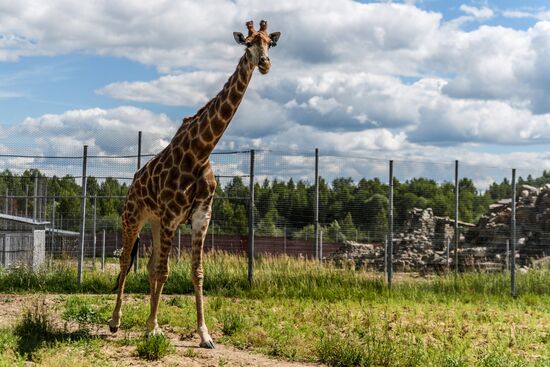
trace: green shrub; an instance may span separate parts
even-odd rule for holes
[[[171,353],[174,349],[170,342],[170,340],[163,335],[152,335],[148,337],[145,337],[138,343],[137,348],[137,352],[140,357],[147,360],[153,361],[158,360]]]

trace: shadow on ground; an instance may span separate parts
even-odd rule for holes
[[[22,319],[15,327],[14,333],[17,338],[17,351],[21,356],[25,356],[28,360],[32,359],[33,355],[39,348],[52,346],[58,343],[87,340],[93,339],[98,337],[92,335],[88,330],[82,329],[75,331],[70,331],[65,328],[61,330],[55,328],[50,320],[46,305],[42,303],[37,303],[25,312]]]

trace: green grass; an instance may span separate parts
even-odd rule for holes
[[[509,275],[476,273],[434,276],[426,278],[399,277],[394,282],[393,291],[388,290],[383,279],[371,273],[341,269],[331,265],[319,266],[316,262],[282,258],[263,258],[256,261],[254,285],[248,288],[245,257],[210,253],[205,259],[206,321],[217,342],[255,351],[281,359],[324,363],[330,366],[411,366],[550,367],[550,271],[539,270],[518,275],[518,298],[509,297]],[[104,327],[114,304],[114,295],[92,295],[96,293],[110,293],[116,274],[86,273],[82,287],[76,286],[76,275],[72,269],[62,267],[36,274],[20,270],[10,273],[0,272],[0,292],[14,292],[89,293],[62,296],[62,319],[83,324],[82,330],[92,326]],[[190,277],[190,259],[184,256],[181,261],[172,263],[171,272],[164,293],[171,294],[161,302],[158,319],[160,325],[184,335],[194,333],[196,325],[192,283]],[[135,294],[123,303],[121,333],[143,332],[150,306],[143,295],[149,288],[145,271],[129,275],[126,291]],[[115,345],[140,348],[143,358],[158,358],[172,349],[160,340],[146,342],[126,337]],[[13,331],[1,341],[11,351],[14,362],[21,351],[14,342],[18,334]]]
[[[351,300],[329,301],[301,299],[268,298],[262,299],[240,299],[214,296],[206,299],[207,323],[218,342],[252,350],[286,360],[320,362],[333,366],[509,366],[547,367],[550,362],[550,322],[547,308],[530,309],[518,302],[507,304],[438,303],[397,301],[388,302],[384,299],[366,300],[362,302]],[[162,301],[159,313],[159,323],[180,334],[194,333],[195,319],[192,296],[168,297]],[[124,336],[129,332],[142,333],[148,312],[148,304],[140,297],[130,297],[123,305],[123,328],[119,332]],[[70,295],[60,302],[62,315],[73,315],[75,310],[97,310],[114,305],[113,297],[90,295]],[[126,336],[113,346],[131,346],[144,359],[157,359],[172,351],[162,340],[147,341]],[[52,358],[56,343],[47,343],[36,349],[34,355],[38,354],[40,358]],[[2,339],[9,348],[14,349],[13,338]],[[48,327],[32,326],[33,333],[41,329],[51,334]],[[85,322],[92,328],[96,319],[87,317]],[[43,325],[40,321],[31,324]]]
[[[83,329],[75,331],[69,331],[66,329],[59,329],[54,326],[51,320],[52,318],[46,305],[37,301],[33,306],[25,311],[22,317],[13,329],[13,334],[16,338],[16,349],[18,355],[33,361],[35,352],[41,348],[54,345],[57,343],[79,341],[93,339],[87,330]]]
[[[427,279],[395,279],[393,291],[389,291],[383,278],[378,274],[339,268],[329,264],[322,266],[313,261],[300,260],[283,257],[279,258],[269,257],[260,258],[255,261],[255,267],[253,287],[248,287],[246,257],[230,255],[215,253],[205,257],[205,273],[204,288],[205,294],[229,297],[260,299],[268,297],[277,297],[324,300],[334,300],[347,299],[362,300],[382,296],[388,299],[422,301],[440,301],[453,302],[458,299],[462,301],[496,300],[509,301],[509,273],[468,273],[437,276]],[[0,270],[0,292],[29,292],[110,294],[116,279],[116,274],[85,271],[82,286],[77,285],[75,268],[59,265],[51,269],[35,272],[24,268],[13,271]],[[517,289],[520,297],[550,297],[550,271],[540,270],[517,275]],[[191,277],[191,260],[189,255],[184,255],[179,262],[173,262],[168,280],[164,288],[164,294],[189,294],[193,292]],[[125,291],[129,293],[148,294],[148,280],[146,271],[142,269],[138,274],[131,272],[127,279]]]
[[[65,300],[64,311],[62,315],[63,320],[78,322],[82,327],[88,324],[102,324],[106,323],[110,316],[111,308],[106,305],[99,307],[92,307],[87,300],[81,297],[69,297]]]

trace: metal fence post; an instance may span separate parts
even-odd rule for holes
[[[105,259],[105,241],[106,233],[105,229],[103,229],[102,244],[101,262],[101,271],[104,271]]]
[[[52,201],[52,218],[50,227],[51,229],[51,245],[50,258],[53,259],[54,250],[55,244],[55,228],[56,222],[55,224],[56,208],[56,201],[55,196],[53,196]]]
[[[506,246],[505,263],[505,271],[509,271],[510,269],[510,242],[509,238],[506,242]]]
[[[8,198],[9,194],[8,189],[7,187],[5,193],[4,208],[4,212],[5,214],[9,214],[8,211],[9,211],[8,204]]]
[[[454,251],[455,273],[458,273],[459,268],[458,259],[458,255],[459,239],[460,237],[458,224],[459,210],[459,161],[455,159],[455,204],[454,213],[455,211],[454,230],[455,241]]]
[[[33,222],[36,222],[37,216],[37,205],[38,187],[38,177],[35,173],[34,180],[34,189],[33,208]]]
[[[42,197],[43,191],[42,182],[39,178],[38,183],[38,221],[41,222],[42,222],[42,201],[43,203]]]
[[[250,156],[249,193],[249,204],[248,243],[248,283],[251,288],[252,285],[253,276],[254,254],[254,200],[255,202],[254,193],[254,176],[255,154],[255,150],[251,148],[250,152]]]
[[[516,297],[516,279],[515,268],[516,264],[515,260],[516,248],[516,169],[512,169],[512,203],[511,226],[511,263],[511,291],[512,297]]]
[[[137,165],[137,169],[138,171],[141,167],[141,158],[142,138],[142,131],[138,131],[138,146]],[[134,272],[137,272],[139,267],[139,244],[134,258]]]
[[[446,271],[449,272],[450,266],[450,242],[451,242],[450,238],[447,238],[446,245]]]
[[[94,195],[94,202],[93,223],[93,245],[92,266],[95,271],[96,250],[96,245],[97,239],[96,232],[97,210],[97,195]]]
[[[25,217],[28,218],[28,201],[29,191],[29,187],[27,183],[26,187],[26,191],[25,204]]]
[[[390,290],[392,288],[393,268],[393,215],[394,217],[393,208],[393,192],[394,188],[393,167],[393,160],[389,160],[389,199],[388,232],[387,258],[388,278],[388,286]]]
[[[47,216],[48,210],[47,212],[48,194],[48,186],[47,177],[44,177],[45,182],[44,189],[44,196],[43,198],[44,202],[43,206],[44,210],[44,221],[47,221]]]
[[[86,202],[86,191],[87,181],[86,177],[87,159],[87,152],[88,146],[84,144],[83,150],[82,173],[82,187],[81,210],[80,237],[80,255],[78,261],[78,270],[77,268],[78,284],[81,285],[82,283],[84,256],[85,234],[85,224]]]
[[[320,264],[322,264],[323,256],[323,232],[322,229],[319,233],[319,260]]]
[[[314,209],[314,254],[315,258],[320,259],[319,256],[319,150],[317,147],[315,150],[315,186]]]
[[[387,267],[388,261],[388,237],[387,234],[384,238],[384,277],[386,278],[388,275],[388,265]]]

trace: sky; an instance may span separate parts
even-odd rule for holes
[[[143,151],[154,154],[167,145],[183,117],[191,115],[220,90],[245,50],[233,40],[232,31],[245,32],[245,21],[267,19],[270,31],[282,32],[278,45],[270,50],[271,72],[265,76],[256,71],[238,111],[217,150],[265,149],[284,152],[311,152],[318,147],[322,153],[344,156],[450,163],[457,159],[474,167],[517,168],[536,175],[550,167],[550,8],[545,1],[434,1],[283,0],[272,2],[253,0],[174,1],[100,0],[91,2],[22,0],[16,2],[0,0],[0,154],[79,155],[85,143],[95,155],[135,154],[137,131],[144,131]]]

